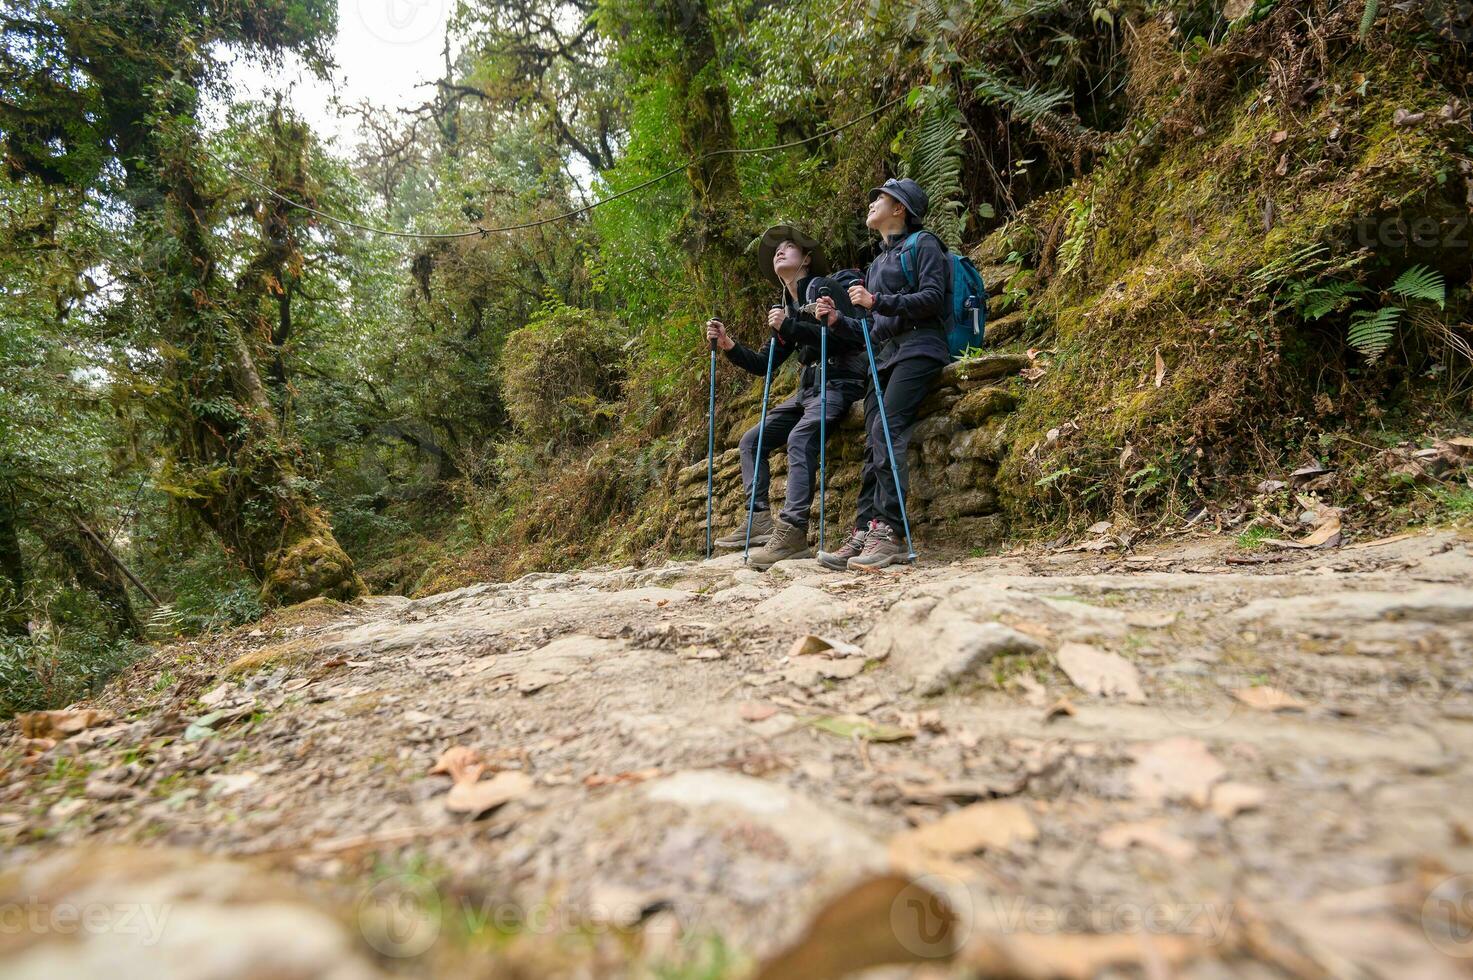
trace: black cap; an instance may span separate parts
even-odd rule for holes
[[[909,224],[918,226],[922,223],[929,207],[929,199],[924,189],[914,180],[908,178],[892,179],[888,180],[882,185],[871,190],[868,200],[873,201],[876,196],[882,193],[892,197],[905,207]]]

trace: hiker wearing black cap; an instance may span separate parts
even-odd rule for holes
[[[867,269],[863,284],[851,287],[849,297],[861,318],[867,315],[884,402],[883,422],[873,386],[865,397],[867,452],[854,531],[839,550],[818,552],[818,560],[828,568],[878,568],[910,559],[909,547],[898,535],[904,524],[902,496],[908,484],[906,451],[918,408],[951,358],[947,337],[951,282],[946,249],[933,233],[919,233],[929,205],[927,193],[912,179],[892,179],[872,190],[865,224],[881,236],[881,251]],[[816,312],[838,332],[846,326],[862,330],[861,321],[852,321],[821,299]]]
[[[769,309],[767,323],[772,336],[756,351],[731,339],[721,320],[708,320],[707,333],[733,364],[755,375],[765,375],[771,353],[773,371],[795,353],[803,367],[796,393],[767,412],[765,425],[751,427],[740,439],[742,481],[753,502],[750,543],[764,545],[749,555],[749,565],[763,570],[784,559],[809,557],[808,523],[816,482],[822,409],[827,408],[823,426],[831,436],[849,407],[864,395],[867,364],[862,337],[850,328],[828,330],[827,399],[819,397],[820,323],[801,308],[828,268],[818,244],[790,225],[778,225],[766,230],[758,246],[758,259],[765,276],[783,287],[782,302]],[[767,456],[785,445],[789,454],[785,504],[776,519],[771,516],[768,495],[770,475]],[[749,542],[746,526],[716,542],[723,549],[741,548]]]

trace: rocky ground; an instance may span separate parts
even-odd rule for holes
[[[1317,551],[1244,552],[1220,538],[1184,538],[1129,552],[1081,549],[938,561],[887,574],[832,574],[800,561],[760,576],[735,557],[654,567],[536,575],[425,598],[305,604],[222,640],[164,648],[90,704],[13,723],[0,765],[0,833],[8,846],[0,886],[0,951],[6,976],[360,977],[384,974],[520,976],[821,977],[886,962],[873,976],[1456,977],[1473,970],[1473,803],[1473,554],[1468,537],[1449,530]]]

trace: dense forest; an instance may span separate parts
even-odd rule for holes
[[[249,623],[273,605],[386,592],[417,594],[534,569],[695,555],[702,542],[671,515],[676,474],[706,457],[705,319],[720,314],[745,340],[759,339],[767,296],[751,248],[769,223],[799,221],[849,267],[875,254],[862,218],[867,189],[894,174],[917,178],[931,193],[933,230],[1006,278],[990,281],[993,347],[1027,356],[996,477],[1010,537],[1051,539],[1104,519],[1150,531],[1261,509],[1295,511],[1292,493],[1261,492],[1265,479],[1303,468],[1365,527],[1467,519],[1473,488],[1443,479],[1422,450],[1467,431],[1473,335],[1468,323],[1473,205],[1473,16],[1459,0],[783,0],[495,0],[460,5],[450,22],[445,73],[413,111],[360,107],[362,142],[348,155],[330,152],[285,96],[251,103],[230,90],[229,62],[298,60],[328,78],[337,13],[331,0],[12,0],[0,16],[0,714],[65,704],[131,662],[144,642]],[[722,449],[754,403],[753,379],[721,367]]]

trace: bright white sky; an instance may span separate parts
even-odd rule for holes
[[[357,139],[356,120],[338,115],[333,99],[347,106],[364,100],[388,108],[402,108],[427,102],[431,90],[420,85],[443,74],[442,50],[445,25],[454,0],[338,0],[338,33],[333,52],[337,65],[331,84],[320,82],[292,58],[282,69],[269,72],[254,64],[236,63],[230,73],[240,98],[263,98],[275,91],[286,91],[298,112],[328,141],[336,136],[335,149],[340,156],[351,153]]]

